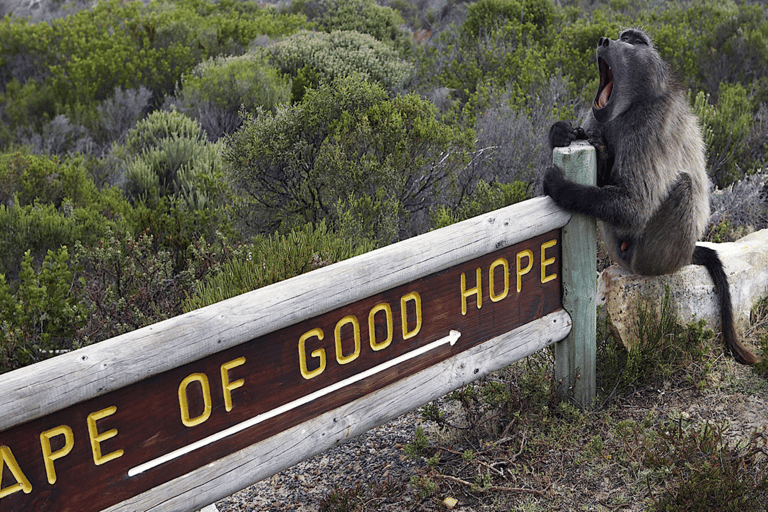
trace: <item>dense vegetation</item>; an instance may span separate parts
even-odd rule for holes
[[[549,122],[582,116],[597,84],[593,53],[597,38],[636,24],[647,29],[688,89],[707,136],[710,177],[720,189],[745,179],[719,198],[711,232],[726,240],[735,231],[766,226],[766,203],[756,191],[768,148],[768,15],[757,2],[659,1],[640,9],[623,0],[599,3],[540,0],[419,1],[301,0],[269,8],[248,0],[156,0],[151,2],[102,0],[89,9],[60,10],[61,17],[41,21],[6,15],[0,22],[0,371],[5,371],[175,315],[250,288],[264,285],[533,195],[537,173],[550,158],[544,138]]]

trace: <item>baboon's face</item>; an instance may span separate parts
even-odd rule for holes
[[[622,32],[617,40],[606,38],[600,38],[597,45],[597,61],[600,78],[598,89],[593,102],[593,113],[597,121],[603,123],[610,121],[625,112],[637,102],[649,97],[658,96],[660,82],[665,79],[657,66],[661,61],[648,36],[643,32],[636,29],[629,29]]]

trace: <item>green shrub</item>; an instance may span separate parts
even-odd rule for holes
[[[181,88],[177,93],[177,97],[183,106],[183,110],[199,121],[211,140],[215,140],[225,133],[230,133],[239,127],[242,122],[239,115],[240,109],[253,112],[257,106],[267,110],[273,110],[278,104],[290,101],[291,81],[280,74],[278,70],[267,65],[261,56],[254,54],[246,54],[241,56],[219,57],[202,62],[189,73],[182,77]]]
[[[714,106],[709,103],[709,96],[702,92],[698,93],[693,101],[693,108],[701,123],[707,152],[708,173],[718,187],[722,188],[744,177],[747,172],[752,170],[753,162],[749,162],[747,148],[744,142],[750,133],[752,126],[752,104],[745,88],[740,84],[721,84],[719,102]]]
[[[599,78],[596,62],[596,46],[600,37],[617,38],[621,29],[632,23],[628,19],[618,16],[611,16],[601,11],[596,11],[590,19],[577,19],[564,26],[547,53],[548,69],[560,69],[568,78],[573,87],[572,92],[577,95],[585,104],[590,105],[596,92]]]
[[[0,154],[0,203],[8,205],[15,203],[24,206],[38,202],[52,205],[56,208],[61,208],[65,201],[74,206],[87,206],[93,203],[97,194],[96,186],[88,177],[81,158],[63,159],[52,157],[29,155],[18,152],[10,154]]]
[[[633,387],[662,379],[682,377],[691,384],[698,387],[704,384],[711,365],[705,361],[714,332],[707,328],[704,319],[682,327],[671,308],[669,287],[666,287],[664,297],[658,305],[651,300],[644,300],[639,304],[634,332],[636,343],[626,352],[607,332],[607,324],[598,335],[598,367],[603,370],[597,376],[605,392],[612,390],[622,392]]]
[[[85,325],[89,310],[78,295],[83,281],[76,277],[76,270],[70,263],[70,256],[66,248],[62,247],[57,251],[48,251],[39,270],[34,270],[31,252],[27,251],[22,260],[18,287],[13,295],[4,274],[0,274],[0,372],[13,369],[51,357],[59,350],[75,348],[74,338],[78,329]]]
[[[346,77],[356,73],[364,75],[371,80],[379,82],[390,88],[402,84],[409,76],[412,70],[411,64],[401,59],[398,54],[391,46],[376,39],[372,36],[352,31],[336,31],[328,33],[302,31],[265,49],[283,72],[296,76],[304,68],[311,68],[321,83],[329,83],[336,78]],[[301,97],[294,97],[293,101],[299,101]]]
[[[534,38],[542,38],[547,35],[547,31],[554,21],[555,15],[555,9],[550,0],[480,0],[469,6],[467,18],[461,29],[464,34],[476,38],[486,33],[491,33],[509,23],[528,25],[526,32],[530,32]]]
[[[128,156],[137,156],[144,152],[157,148],[163,139],[172,138],[181,138],[201,141],[205,138],[201,126],[192,118],[181,113],[158,110],[138,122],[135,127],[128,132],[125,143],[125,147],[128,152]]]
[[[71,203],[65,202],[60,210],[51,204],[39,204],[21,206],[17,204],[10,206],[0,205],[0,224],[3,228],[0,232],[0,272],[10,280],[15,280],[20,270],[20,266],[25,253],[30,252],[35,264],[39,264],[50,249],[55,251],[64,246],[72,247],[77,240],[90,244],[98,239],[108,228],[125,224],[120,215],[113,221],[101,213],[98,203],[91,208],[73,207]]]
[[[458,209],[440,205],[431,212],[433,228],[442,228],[460,221],[468,219],[530,198],[527,183],[519,181],[509,184],[503,184],[496,182],[489,184],[482,180],[477,183],[474,191]]]
[[[450,184],[466,160],[466,152],[471,144],[471,132],[456,130],[436,119],[436,108],[416,95],[399,96],[390,100],[385,89],[358,76],[336,80],[309,91],[301,104],[280,109],[274,114],[263,112],[246,120],[242,128],[229,139],[224,155],[230,180],[241,195],[239,215],[246,225],[258,232],[287,231],[292,228],[326,219],[331,230],[340,229],[346,207],[352,207],[361,232],[375,232],[380,243],[392,242],[383,233],[399,233],[402,238],[418,231],[419,213],[450,195]]]
[[[431,44],[419,49],[421,62],[419,80],[436,87],[447,87],[462,105],[469,104],[464,114],[471,123],[476,114],[484,110],[492,94],[508,89],[511,94],[510,102],[515,105],[522,105],[529,97],[535,95],[538,85],[548,83],[553,72],[548,63],[555,52],[549,49],[556,37],[553,29],[554,11],[550,0],[484,0],[470,5],[467,19],[459,30],[442,32]]]
[[[400,27],[404,22],[397,12],[389,7],[380,6],[373,0],[301,0],[293,2],[291,8],[305,12],[318,28],[326,32],[343,31],[354,31],[371,35],[381,41],[389,42],[400,41],[404,40],[404,34]]]
[[[259,236],[241,251],[242,256],[234,258],[223,264],[221,270],[205,279],[194,295],[185,301],[184,310],[189,311],[200,308],[255,289],[302,274],[314,269],[324,266],[373,250],[373,244],[329,231],[323,221],[315,227],[309,224],[300,229],[291,231],[285,235]]]
[[[160,197],[181,198],[190,210],[223,207],[225,192],[222,180],[223,173],[221,155],[222,145],[218,143],[209,143],[204,137],[202,129],[197,122],[181,113],[157,111],[140,122],[128,133],[125,147],[118,151],[127,161],[125,190],[128,198],[134,201],[146,201],[153,206]]]

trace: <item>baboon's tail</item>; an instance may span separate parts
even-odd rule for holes
[[[762,359],[750,352],[737,337],[734,325],[731,298],[727,278],[722,263],[714,249],[696,245],[693,255],[693,264],[704,265],[714,282],[715,290],[719,298],[719,303],[723,336],[725,344],[737,362],[747,365],[752,365],[762,361]]]

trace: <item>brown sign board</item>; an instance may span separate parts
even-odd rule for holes
[[[553,230],[253,339],[94,398],[89,399],[0,432],[0,511],[100,511],[190,472],[387,386],[562,308],[560,230]],[[322,286],[314,292],[322,296]]]

